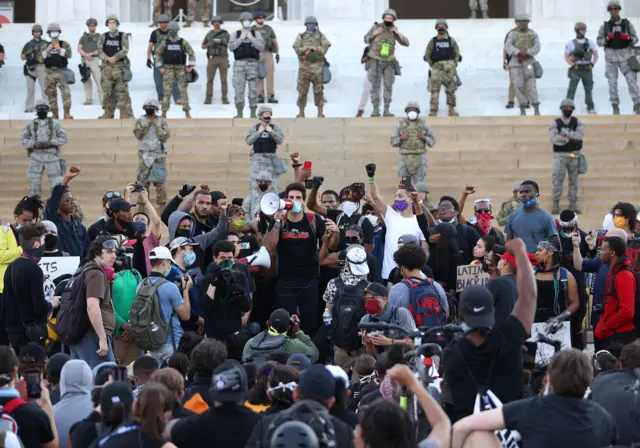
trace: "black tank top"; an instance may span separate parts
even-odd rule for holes
[[[565,310],[568,302],[567,293],[560,280],[560,273],[559,271],[554,274],[554,280],[541,280],[536,277],[537,291],[537,306],[534,323],[545,322],[552,318],[557,316]]]

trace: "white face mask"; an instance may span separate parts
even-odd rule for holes
[[[58,38],[59,36],[59,32],[51,32],[50,35],[51,38],[54,39]]]
[[[242,24],[244,28],[249,28],[251,26],[251,22],[249,21],[244,21]]]
[[[374,228],[378,225],[379,219],[376,215],[366,215],[366,217],[370,222]]]
[[[115,32],[117,29],[117,24],[110,24],[109,27],[108,27],[111,32]]]
[[[408,119],[412,121],[416,120],[418,117],[418,113],[415,111],[409,111],[407,114]]]
[[[354,202],[348,201],[346,201],[342,203],[342,208],[345,214],[349,217],[359,208],[359,204]]]

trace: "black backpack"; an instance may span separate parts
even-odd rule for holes
[[[616,302],[616,313],[619,309],[619,304],[615,283],[617,276],[620,272],[627,271],[631,272],[634,276],[636,280],[636,293],[635,297],[634,310],[633,323],[636,329],[636,331],[640,331],[640,276],[637,271],[627,266],[623,266],[620,271],[613,275],[611,282],[611,293],[605,295],[609,295],[615,298]]]
[[[337,277],[335,281],[336,290],[333,302],[331,308],[333,329],[331,338],[335,346],[344,349],[350,349],[357,350],[362,344],[359,332],[358,325],[362,317],[366,314],[364,294],[368,281],[363,279],[358,284],[351,286],[346,286],[341,278]]]
[[[65,284],[61,297],[59,310],[57,315],[56,328],[58,339],[65,345],[71,345],[79,343],[91,328],[91,324],[87,312],[87,298],[85,292],[85,275],[89,270],[103,270],[92,262],[79,268],[70,280]]]
[[[267,447],[271,446],[271,439],[273,434],[278,427],[284,423],[291,421],[301,422],[307,424],[314,432],[318,438],[320,448],[337,447],[334,425],[328,410],[321,404],[311,400],[302,400],[295,403],[288,409],[277,414],[267,428],[266,437],[262,439],[261,447]]]

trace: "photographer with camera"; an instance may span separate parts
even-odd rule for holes
[[[200,335],[204,334],[204,315],[200,307],[198,286],[203,277],[202,270],[195,264],[196,260],[196,256],[195,249],[199,247],[198,243],[191,239],[183,237],[179,237],[170,242],[169,247],[172,257],[172,261],[171,269],[166,278],[181,288],[183,278],[189,277],[193,280],[193,285],[189,292],[191,307],[191,316],[189,320],[181,322],[182,327],[184,331],[195,331]]]
[[[214,261],[208,268],[200,286],[200,307],[204,315],[204,328],[206,337],[220,340],[226,343],[230,359],[240,359],[245,344],[249,338],[248,331],[244,330],[252,306],[247,267],[234,261],[236,249],[233,243],[225,240],[217,242],[212,248]]]

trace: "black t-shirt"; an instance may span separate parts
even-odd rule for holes
[[[278,281],[282,284],[306,284],[318,275],[318,241],[324,232],[324,221],[316,214],[311,215],[315,224],[315,234],[309,215],[305,214],[302,220],[298,222],[283,221],[280,233],[280,238],[277,247],[278,269]]]
[[[508,317],[511,313],[518,296],[517,287],[517,283],[515,275],[504,275],[497,278],[489,280],[487,287],[492,294],[494,299],[495,317],[495,326],[499,325],[506,321]]]
[[[245,258],[253,254],[259,250],[260,246],[257,240],[254,236],[250,235],[244,235],[239,238],[239,242],[243,245],[237,257],[238,258]]]
[[[453,423],[472,414],[478,388],[487,387],[505,404],[523,397],[522,347],[528,336],[521,322],[512,314],[505,322],[489,332],[484,343],[477,348],[465,337],[456,339],[446,347],[442,358],[441,375],[444,379],[443,388],[443,401],[445,409]]]
[[[388,278],[388,282],[394,284],[400,283],[404,279],[400,272],[400,267],[396,266],[391,271]],[[425,266],[421,270],[424,275],[428,278],[433,279],[433,271],[429,265],[425,263]]]
[[[80,447],[89,447],[98,438],[98,428],[103,432],[104,428],[100,423],[101,421],[101,415],[94,410],[87,418],[73,424],[69,430],[69,440],[73,448]]]
[[[347,247],[344,238],[346,228],[350,225],[356,225],[360,224],[363,234],[363,240],[364,244],[373,244],[374,232],[373,226],[367,218],[361,220],[363,215],[354,213],[351,217],[347,217],[342,210],[327,209],[327,218],[331,220],[337,224],[341,232],[341,237],[338,249],[343,250]]]
[[[542,396],[537,396],[513,402],[505,405],[502,409],[505,424],[507,429],[518,430],[522,438],[521,448],[537,447],[552,448],[578,447],[583,448],[599,448],[608,446],[616,443],[616,429],[614,421],[610,414],[598,403],[580,398],[559,396],[552,394]]]
[[[49,418],[45,412],[34,402],[30,402],[20,406],[14,410],[11,416],[16,422],[18,427],[18,432],[17,434],[25,448],[39,448],[43,444],[49,443],[55,438],[52,429]],[[0,405],[4,405],[12,399],[0,398]]]
[[[166,443],[162,440],[154,440],[143,431],[139,425],[135,423],[122,425],[108,436],[104,437],[97,443],[100,448],[118,448],[125,447],[148,448],[160,448]]]
[[[157,29],[153,31],[152,31],[149,42],[155,44],[158,42],[158,34],[164,35],[168,35],[169,31],[164,32],[158,29]]]

